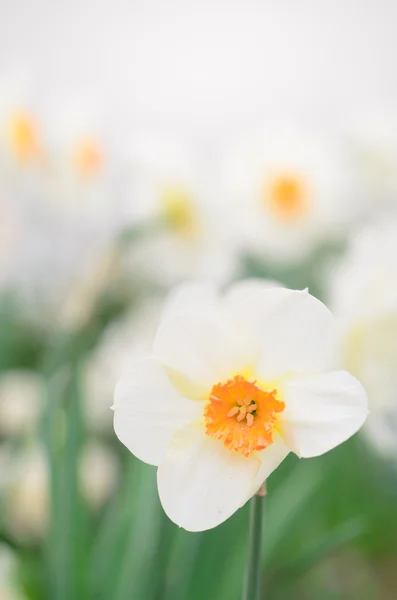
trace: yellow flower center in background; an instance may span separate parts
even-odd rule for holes
[[[176,186],[170,186],[162,190],[160,201],[160,210],[163,217],[170,226],[174,230],[182,236],[190,238],[195,236],[197,232],[198,219],[192,199],[188,191],[182,187]]]
[[[236,376],[225,383],[218,383],[213,387],[208,401],[205,406],[204,415],[206,426],[206,434],[223,442],[225,447],[248,456],[254,452],[263,450],[273,442],[273,430],[277,418],[276,414],[282,412],[285,407],[285,403],[277,399],[277,390],[265,391],[258,387],[255,382],[247,381],[243,376]]]
[[[307,183],[298,175],[284,173],[286,174],[280,174],[272,178],[270,182],[266,182],[264,193],[265,204],[278,219],[286,221],[292,221],[304,215],[308,208],[309,200],[309,191]]]
[[[104,157],[103,156],[103,152],[99,144],[95,140],[87,139],[79,142],[79,143],[76,147],[72,157],[73,163],[80,176],[86,178],[90,178],[96,175],[100,170],[103,164]]]
[[[18,112],[13,115],[9,124],[9,135],[12,152],[20,162],[26,163],[37,158],[40,153],[40,147],[36,124],[28,114],[23,112]]]

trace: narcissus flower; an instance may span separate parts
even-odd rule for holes
[[[330,301],[340,323],[340,351],[342,364],[361,380],[368,394],[371,414],[363,430],[375,444],[379,450],[395,458],[397,447],[397,219],[389,216],[388,221],[382,220],[362,231],[352,240],[349,250],[334,270],[330,279]]]
[[[0,596],[1,600],[27,600],[27,596],[21,591],[18,577],[20,566],[18,560],[18,556],[5,544],[0,544]]]
[[[235,286],[221,299],[212,288],[196,284],[186,286],[172,296],[154,342],[153,355],[132,365],[129,374],[118,383],[115,394],[114,425],[116,434],[132,453],[145,462],[158,466],[158,490],[164,510],[174,522],[190,531],[206,530],[222,523],[251,497],[291,450],[301,457],[319,456],[346,440],[360,428],[367,415],[366,395],[360,383],[347,372],[328,370],[333,353],[335,338],[335,322],[329,310],[308,292],[242,283]]]
[[[28,448],[16,458],[10,456],[8,468],[10,475],[5,492],[5,512],[7,516],[7,525],[14,536],[21,541],[41,540],[48,526],[49,502],[49,483],[46,459],[41,446],[35,445]]]
[[[395,207],[397,200],[397,125],[395,115],[385,115],[382,110],[377,114],[363,115],[352,123],[346,137],[347,147],[350,153],[352,165],[356,172],[356,176],[360,183],[360,192],[363,203],[363,208],[367,213],[376,215],[379,211]]]
[[[113,231],[118,222],[120,187],[119,175],[115,164],[112,140],[105,125],[106,117],[93,103],[86,100],[69,99],[64,106],[61,105],[55,109],[50,108],[47,117],[47,140],[50,168],[46,174],[44,198],[47,202],[47,208],[64,219],[70,220],[78,226],[101,232]]]
[[[177,283],[192,275],[218,283],[228,281],[235,270],[236,258],[236,246],[233,231],[226,220],[230,211],[216,189],[215,179],[209,171],[207,161],[191,142],[179,139],[153,136],[148,133],[135,137],[130,160],[130,192],[126,208],[126,219],[135,224],[157,222],[159,227],[155,235],[149,236],[134,249],[130,264],[157,282],[169,285]]]
[[[95,510],[100,509],[110,496],[113,491],[117,481],[119,465],[115,453],[103,444],[92,441],[86,445],[81,457],[81,461],[79,467],[79,476],[82,492],[90,507]]]
[[[41,403],[44,393],[44,382],[37,373],[20,370],[12,370],[0,376],[0,433],[5,436],[17,436],[26,434],[32,431],[37,425],[41,407]]]
[[[339,237],[351,222],[356,212],[355,199],[353,195],[353,186],[348,168],[340,147],[335,141],[305,132],[270,131],[230,144],[224,153],[221,168],[223,187],[232,203],[230,213],[237,216],[235,231],[245,248],[271,261],[282,263],[303,260],[319,244]]]
[[[38,164],[42,157],[43,148],[39,115],[37,109],[37,99],[33,102],[33,87],[29,77],[24,74],[15,72],[11,76],[10,72],[6,77],[2,76],[0,82],[0,160],[3,173],[10,168],[27,168]]]

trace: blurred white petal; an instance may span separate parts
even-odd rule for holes
[[[164,509],[171,520],[188,531],[202,531],[219,525],[233,514],[248,498],[260,466],[260,461],[254,456],[247,458],[228,450],[217,441],[205,435],[203,428],[193,424],[175,433],[166,457],[158,469],[158,483],[160,499]]]
[[[275,288],[264,291],[256,296],[256,304],[250,306],[251,312],[255,311],[257,326],[256,333],[260,349],[260,356],[257,367],[258,378],[263,381],[273,381],[289,373],[319,370],[326,368],[334,356],[337,332],[334,317],[326,306],[306,291],[294,291],[281,288]]]
[[[122,443],[136,456],[142,461],[158,466],[166,453],[167,447],[174,432],[185,424],[200,419],[202,415],[202,403],[193,401],[180,396],[172,385],[165,371],[157,361],[151,358],[134,362],[128,372],[118,383],[115,391],[114,412],[114,427],[116,434]]]
[[[214,383],[227,380],[231,374],[250,366],[253,360],[253,349],[250,343],[251,339],[244,336],[244,331],[240,330],[218,309],[199,310],[201,311],[188,311],[176,314],[171,318],[161,323],[154,344],[154,352],[156,357],[172,371],[186,379],[188,383],[197,387],[197,392],[207,398]]]
[[[280,430],[287,446],[299,456],[307,458],[320,455],[334,448],[348,439],[361,428],[368,415],[368,403],[365,391],[361,384],[355,378],[345,371],[336,371],[322,374],[304,376],[300,378],[293,378],[283,384],[283,396],[286,406],[280,417]]]
[[[275,469],[277,468],[290,452],[290,448],[288,448],[279,434],[276,434],[273,443],[264,450],[258,452],[256,456],[258,457],[261,463],[254,482],[250,491],[248,498],[255,494]]]
[[[205,283],[187,282],[173,288],[168,297],[163,311],[162,318],[167,319],[178,313],[194,308],[211,307],[216,306],[219,301],[218,293],[214,286]]]

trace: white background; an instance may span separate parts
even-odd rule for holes
[[[265,1],[241,0],[183,1],[139,0],[0,0],[0,74],[16,68],[28,69],[34,76],[41,94],[48,98],[66,95],[75,89],[111,106],[112,119],[118,127],[132,122],[192,131],[209,136],[254,122],[259,119],[310,119],[332,125],[360,113],[383,110],[390,111],[397,107],[397,3],[392,0],[277,0]]]

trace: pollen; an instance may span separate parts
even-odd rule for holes
[[[309,201],[309,192],[308,185],[302,177],[296,174],[285,173],[274,176],[271,181],[266,183],[264,194],[264,198],[265,204],[277,219],[284,221],[293,221],[303,216],[307,212]]]
[[[22,163],[26,163],[37,158],[40,153],[40,146],[36,124],[32,118],[26,112],[18,112],[13,115],[9,124],[9,136],[11,148],[18,161]]]
[[[274,389],[265,390],[258,386],[256,381],[249,381],[241,376],[235,376],[233,379],[214,385],[204,409],[204,416],[206,428],[206,434],[223,442],[226,448],[239,452],[246,456],[264,449],[272,443],[277,417],[277,413],[281,413],[285,407],[285,403],[278,399],[278,392]]]
[[[92,139],[86,139],[79,142],[73,153],[72,160],[75,168],[81,177],[89,179],[96,175],[100,171],[103,164],[104,157],[103,156],[103,152],[99,143]]]
[[[185,238],[190,238],[195,237],[197,230],[197,216],[193,201],[188,190],[181,186],[172,186],[164,187],[160,194],[160,210],[166,222],[176,233]]]

